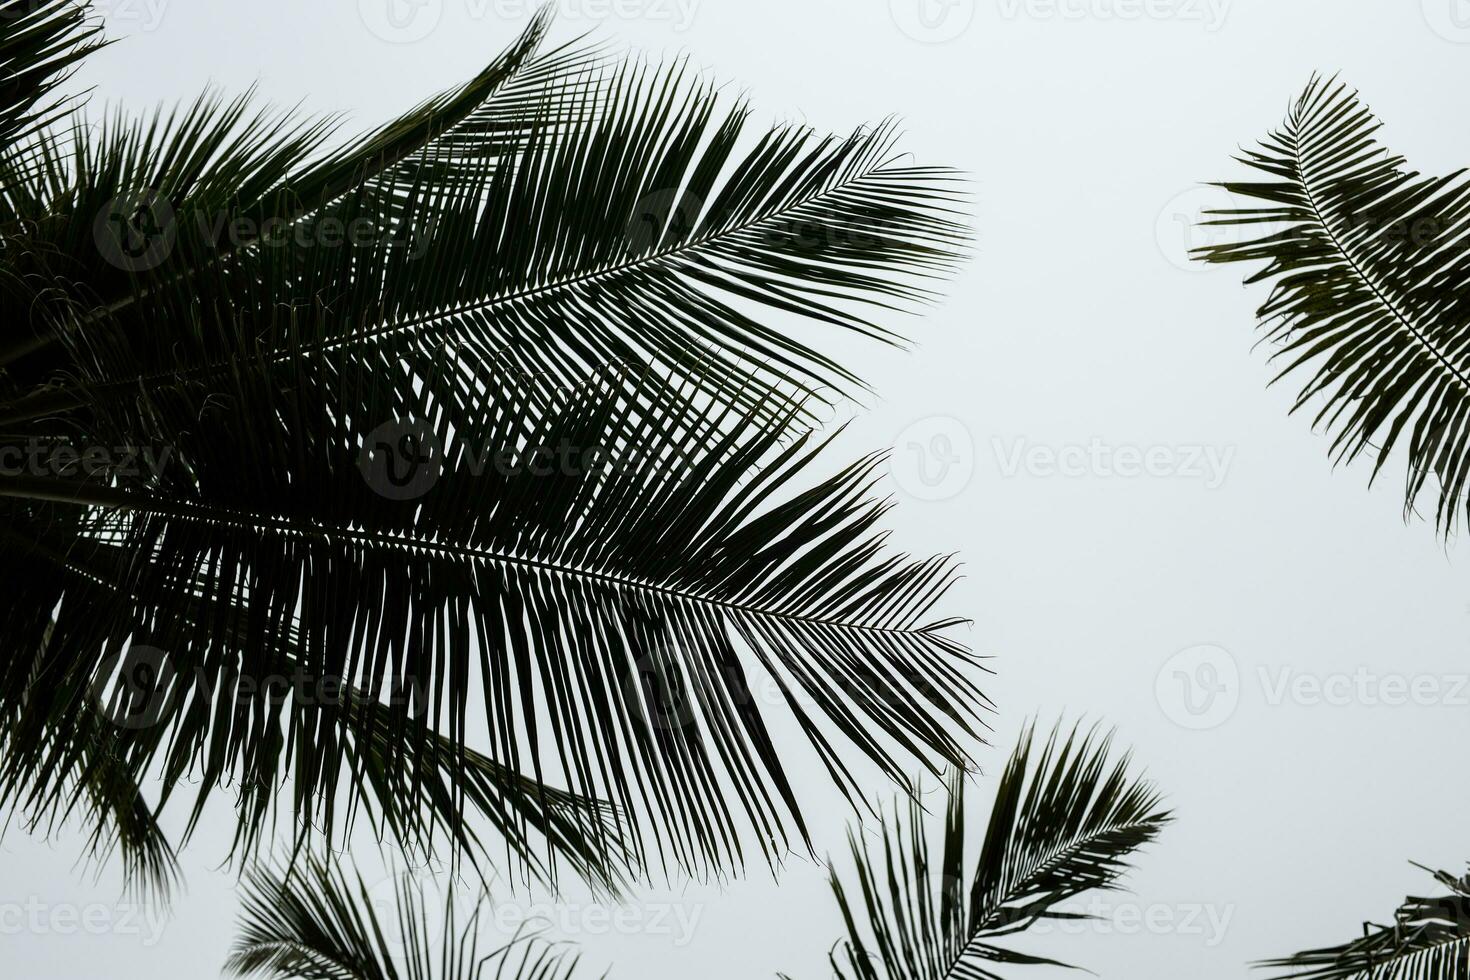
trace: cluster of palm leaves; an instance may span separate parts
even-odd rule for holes
[[[1314,78],[1295,102],[1282,126],[1239,159],[1263,179],[1218,184],[1239,198],[1240,206],[1211,212],[1205,224],[1241,232],[1231,240],[1198,250],[1197,258],[1208,263],[1263,262],[1247,282],[1271,281],[1271,293],[1258,312],[1263,328],[1285,362],[1280,374],[1306,377],[1293,410],[1315,406],[1314,423],[1331,431],[1334,461],[1370,457],[1374,477],[1398,449],[1406,459],[1405,515],[1411,515],[1426,492],[1435,498],[1435,527],[1448,537],[1470,510],[1470,243],[1470,178],[1463,170],[1444,177],[1422,176],[1378,141],[1379,120],[1350,87],[1334,79]],[[1389,926],[1365,925],[1358,940],[1262,963],[1306,980],[1445,980],[1470,976],[1470,880],[1441,871],[1433,876],[1450,894],[1436,898],[1407,898]]]
[[[998,783],[981,849],[971,870],[967,864],[965,776],[949,774],[942,826],[929,828],[929,815],[915,798],[881,825],[881,854],[875,854],[860,832],[851,833],[851,869],[833,871],[832,891],[850,935],[833,949],[831,963],[836,980],[999,980],[993,965],[1063,965],[1002,943],[1041,921],[1081,921],[1089,916],[1066,903],[1084,892],[1116,887],[1133,852],[1153,840],[1170,818],[1151,783],[1131,772],[1128,757],[1113,758],[1110,736],[1057,729],[1034,754],[1032,730],[1024,733]],[[422,879],[402,875],[395,883],[396,899],[384,915],[369,888],[332,861],[311,860],[288,869],[256,868],[246,877],[244,922],[227,967],[238,976],[311,980],[469,980],[492,968],[515,976],[571,977],[577,962],[575,954],[528,929],[517,933],[508,944],[480,953],[480,903],[463,920],[455,910],[454,889],[427,896]]]
[[[1410,897],[1395,911],[1392,925],[1364,924],[1362,937],[1337,946],[1305,951],[1286,958],[1268,961],[1262,966],[1290,970],[1281,977],[1305,980],[1343,980],[1393,978],[1400,980],[1445,980],[1470,974],[1470,875],[1458,877],[1443,871],[1433,872],[1434,880],[1449,893],[1438,897]]]
[[[737,867],[753,851],[774,859],[807,832],[754,693],[756,670],[775,677],[820,760],[850,790],[849,747],[896,777],[915,756],[931,767],[966,764],[985,706],[975,660],[928,614],[954,575],[951,561],[886,555],[877,536],[884,505],[870,499],[871,457],[823,479],[806,476],[826,440],[802,425],[817,387],[847,380],[813,350],[752,320],[754,302],[855,331],[869,329],[852,304],[920,295],[917,279],[952,263],[963,232],[949,212],[948,174],[895,165],[886,128],[833,140],[787,126],[745,140],[746,109],[726,109],[681,70],[612,63],[597,49],[543,51],[544,15],[474,81],[365,138],[332,144],[329,127],[207,97],[171,117],[23,129],[5,155],[6,447],[47,447],[42,465],[0,478],[6,516],[7,635],[18,650],[0,678],[7,788],[41,815],[66,807],[105,763],[109,781],[156,777],[166,801],[194,775],[193,816],[225,784],[235,789],[241,849],[253,848],[281,803],[301,834],[336,834],[341,813],[362,810],[406,847],[470,835],[461,810],[486,810],[528,866],[562,858],[587,871],[616,834],[633,858],[706,874]],[[11,22],[16,32],[79,58],[91,40],[74,3],[51,3]],[[406,454],[437,446],[432,485],[405,496],[372,477],[417,432]],[[686,227],[661,214],[655,235],[633,235],[650,195],[670,186],[705,203]],[[155,470],[67,465],[90,447],[152,449],[168,464]],[[482,465],[565,446],[597,453],[608,465]],[[38,77],[18,120],[41,117],[51,75]],[[390,230],[331,248],[322,236],[331,228]],[[56,719],[81,717],[87,726],[58,741]]]
[[[397,905],[406,952],[387,949],[378,915],[345,869],[312,855],[364,828],[393,852],[553,886],[567,872],[611,894],[657,876],[723,877],[813,846],[790,761],[800,749],[856,805],[878,774],[915,799],[924,778],[969,772],[987,727],[983,662],[952,636],[960,621],[934,612],[956,575],[951,558],[912,559],[885,546],[873,455],[833,467],[817,410],[865,387],[818,346],[833,331],[902,343],[875,315],[925,301],[965,251],[956,174],[903,161],[890,123],[836,138],[790,124],[762,130],[685,65],[652,66],[579,43],[549,48],[545,13],[477,77],[363,137],[342,138],[337,125],[211,95],[154,118],[89,117],[67,81],[103,40],[84,2],[0,0],[0,580],[8,600],[0,616],[0,802],[40,833],[80,823],[96,856],[120,855],[130,883],[162,898],[177,876],[175,855],[212,804],[231,803],[248,905],[234,970],[298,977],[565,976],[575,957],[530,935],[487,948],[477,915],[430,928],[429,898],[406,889]],[[902,976],[914,941],[937,944],[914,976],[985,976],[979,961],[1029,962],[992,944],[1083,889],[1108,886],[1165,819],[1150,788],[1105,761],[1106,744],[1069,738],[1028,769],[1029,739],[1007,769],[969,899],[947,883],[933,909],[921,868],[869,907],[871,931],[844,946],[843,973]],[[952,775],[943,867],[960,873],[963,776]],[[774,744],[772,711],[803,735],[802,746]],[[183,809],[182,839],[160,829],[168,807]],[[294,857],[280,866],[257,861],[279,843]],[[890,914],[907,902],[933,912],[918,920]]]

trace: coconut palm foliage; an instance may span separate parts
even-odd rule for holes
[[[448,896],[429,896],[422,880],[406,874],[388,880],[374,889],[333,862],[310,859],[285,870],[256,866],[245,874],[240,932],[225,968],[230,975],[283,980],[481,980],[490,976],[504,980],[567,980],[577,974],[576,952],[523,931],[504,946],[488,948],[483,944],[483,904],[463,915],[452,887]]]
[[[1470,974],[1470,875],[1458,877],[1446,871],[1432,872],[1436,882],[1450,894],[1434,897],[1408,897],[1396,911],[1391,925],[1364,924],[1363,936],[1338,946],[1311,950],[1261,964],[1266,969],[1289,971],[1276,976],[1304,980],[1456,980]]]
[[[610,887],[638,868],[719,873],[805,844],[801,805],[769,733],[761,681],[847,795],[867,764],[891,775],[965,764],[985,707],[973,659],[932,611],[955,571],[949,559],[912,560],[882,547],[871,457],[846,468],[813,463],[821,440],[804,429],[812,391],[851,390],[858,380],[766,316],[894,339],[864,314],[916,299],[954,259],[959,235],[947,173],[894,162],[891,126],[834,139],[789,126],[759,132],[684,68],[654,68],[573,45],[543,52],[544,15],[477,78],[363,138],[340,140],[334,128],[211,96],[149,121],[64,119],[0,148],[0,455],[0,587],[10,599],[0,619],[11,654],[0,667],[0,797],[41,827],[66,814],[95,814],[104,848],[150,841],[132,862],[167,877],[154,814],[183,799],[189,836],[210,800],[227,793],[238,814],[237,851],[255,847],[281,822],[300,837],[345,834],[359,815],[393,847],[453,849],[550,879],[561,865]],[[5,43],[33,71],[15,71],[14,106],[55,105],[49,85],[93,39],[70,2],[5,3],[4,30],[37,21],[61,32],[45,43]]]
[[[5,18],[5,30],[0,39],[0,145],[9,146],[22,142],[66,113],[70,99],[58,90],[85,55],[100,45],[100,26],[87,20],[85,8],[76,4],[6,2],[0,6],[0,15]]]
[[[1212,212],[1207,224],[1240,227],[1240,239],[1198,250],[1203,262],[1263,262],[1248,282],[1272,281],[1271,294],[1259,311],[1266,333],[1284,364],[1280,376],[1298,375],[1304,383],[1295,408],[1314,404],[1314,421],[1332,432],[1331,454],[1338,462],[1369,454],[1375,476],[1397,447],[1407,457],[1406,513],[1412,510],[1431,476],[1438,485],[1435,521],[1448,534],[1461,515],[1470,468],[1470,254],[1465,245],[1470,213],[1470,183],[1463,170],[1445,177],[1423,176],[1377,142],[1378,121],[1353,91],[1335,80],[1314,79],[1294,104],[1283,126],[1241,157],[1262,179],[1219,184],[1242,198],[1242,207]]]
[[[984,839],[974,865],[966,865],[965,777],[952,775],[942,829],[932,842],[929,818],[916,800],[884,822],[882,847],[875,847],[859,832],[850,836],[853,871],[845,877],[834,872],[832,886],[849,935],[830,955],[835,976],[857,980],[988,980],[1007,967],[1057,962],[1015,950],[1004,942],[1040,922],[1083,919],[1088,916],[1062,907],[1068,900],[1093,889],[1111,889],[1128,869],[1127,858],[1154,838],[1170,818],[1152,784],[1131,771],[1130,758],[1111,759],[1111,736],[1055,729],[1036,753],[1030,728],[1023,734],[998,784]]]

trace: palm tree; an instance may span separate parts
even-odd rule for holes
[[[182,796],[190,832],[222,790],[236,805],[236,853],[252,851],[282,816],[300,845],[346,834],[358,816],[392,846],[497,861],[547,881],[563,866],[611,888],[630,875],[675,870],[713,876],[808,845],[801,800],[767,726],[762,683],[848,798],[868,767],[893,777],[966,765],[985,725],[980,663],[931,612],[955,576],[952,560],[891,554],[878,527],[887,505],[870,497],[877,455],[819,477],[815,404],[862,392],[862,383],[797,333],[839,330],[899,343],[869,316],[926,300],[964,248],[953,174],[900,160],[891,123],[835,138],[789,124],[762,131],[686,68],[617,60],[580,42],[546,51],[544,13],[479,76],[364,137],[340,139],[336,126],[209,95],[153,119],[89,122],[63,93],[68,73],[99,44],[84,5],[66,0],[0,0],[0,465],[0,587],[9,598],[0,625],[11,654],[0,669],[0,799],[38,826],[89,815],[98,854],[120,848],[135,878],[166,885],[174,853],[154,817]],[[799,320],[789,331],[765,324],[771,314]]]
[[[1467,504],[1466,481],[1470,474],[1470,253],[1465,236],[1470,220],[1470,180],[1463,170],[1445,177],[1423,177],[1377,142],[1378,119],[1339,81],[1314,78],[1293,106],[1283,126],[1240,159],[1264,178],[1218,184],[1244,200],[1240,207],[1210,212],[1209,226],[1236,226],[1259,235],[1201,248],[1196,255],[1205,263],[1264,262],[1247,282],[1272,281],[1272,292],[1258,314],[1284,365],[1281,373],[1306,376],[1295,409],[1316,402],[1314,422],[1331,430],[1334,461],[1349,461],[1368,453],[1375,477],[1397,447],[1407,456],[1406,514],[1412,511],[1430,476],[1439,484],[1435,513],[1437,527],[1450,534]]]
[[[1364,924],[1362,937],[1338,946],[1311,950],[1260,964],[1265,968],[1291,971],[1278,975],[1285,980],[1440,980],[1464,978],[1470,970],[1470,875],[1459,877],[1440,870],[1432,875],[1450,894],[1436,898],[1410,897],[1395,911],[1393,925]]]
[[[857,980],[994,980],[994,965],[1064,964],[1016,950],[1003,942],[1042,922],[1086,919],[1086,914],[1062,908],[1063,903],[1093,889],[1112,889],[1128,869],[1127,857],[1153,840],[1170,818],[1151,782],[1131,773],[1129,757],[1110,762],[1111,736],[1073,729],[1064,736],[1058,725],[1032,761],[1034,729],[1024,731],[997,786],[983,843],[972,871],[966,865],[965,785],[963,773],[950,776],[944,822],[932,853],[926,816],[918,802],[910,799],[906,820],[897,812],[884,823],[880,853],[859,832],[849,835],[854,872],[848,879],[834,872],[831,884],[849,935],[830,955],[835,977]]]

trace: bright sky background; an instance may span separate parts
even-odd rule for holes
[[[972,645],[995,658],[995,772],[1027,716],[1105,719],[1167,793],[1178,820],[1139,862],[1131,894],[1109,900],[1118,917],[1077,936],[1042,936],[1031,948],[1086,966],[1105,978],[1240,977],[1248,961],[1351,938],[1366,917],[1383,922],[1404,894],[1434,887],[1409,861],[1461,871],[1469,856],[1460,750],[1470,732],[1470,602],[1464,548],[1440,543],[1429,525],[1401,521],[1397,468],[1370,491],[1363,467],[1332,472],[1325,438],[1287,411],[1295,391],[1265,386],[1272,373],[1252,327],[1263,290],[1241,288],[1241,269],[1192,270],[1182,254],[1207,240],[1187,224],[1217,197],[1198,183],[1242,173],[1230,156],[1275,125],[1313,72],[1340,72],[1387,121],[1386,140],[1423,172],[1444,173],[1470,162],[1466,83],[1470,3],[1453,0],[1019,0],[561,0],[560,38],[588,30],[650,52],[682,53],[751,96],[759,118],[798,118],[834,131],[899,113],[917,161],[951,165],[972,174],[978,255],[936,311],[895,323],[920,342],[912,354],[877,349],[832,336],[823,342],[872,382],[879,395],[840,439],[841,454],[895,446],[896,541],[915,552],[959,551],[967,569],[944,611],[973,617]],[[96,57],[83,77],[105,99],[141,109],[215,85],[375,124],[472,74],[520,29],[530,0],[419,0],[393,28],[380,1],[113,0],[102,6],[120,43]],[[232,877],[220,869],[232,815],[218,810],[185,858],[190,892],[165,921],[119,908],[116,880],[74,870],[75,836],[43,846],[13,828],[0,855],[0,974],[31,978],[214,977],[234,932]],[[644,980],[827,975],[826,950],[841,934],[820,867],[794,861],[778,887],[761,874],[725,888],[676,891],[674,907],[629,934],[604,934],[587,915],[566,925],[587,950],[588,972]],[[818,796],[812,811],[822,847],[837,851],[849,814]],[[1434,691],[1432,705],[1389,704],[1399,683]],[[65,918],[96,903],[97,936]],[[1309,696],[1320,681],[1348,703]],[[44,928],[12,928],[40,908]],[[1142,458],[1153,472],[1125,475]]]

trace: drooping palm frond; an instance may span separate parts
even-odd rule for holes
[[[124,886],[143,899],[166,904],[180,877],[173,847],[157,822],[155,811],[142,789],[143,777],[122,757],[115,727],[88,702],[64,718],[57,720],[47,733],[48,742],[37,755],[46,759],[46,764],[32,767],[0,766],[3,797],[12,804],[8,819],[22,819],[30,830],[50,837],[70,824],[79,824],[88,832],[87,851],[100,870],[103,861],[116,852],[122,858]],[[13,748],[6,731],[0,729],[0,757],[11,758]]]
[[[179,674],[161,650],[141,645],[82,667],[94,680],[69,696],[36,698],[63,674],[47,657],[15,658],[17,670],[29,666],[38,673],[0,704],[0,798],[13,803],[31,824],[51,832],[79,814],[92,829],[92,854],[100,858],[116,845],[130,883],[165,898],[176,875],[170,846],[153,819],[191,763],[207,790],[196,798],[192,821],[200,819],[203,803],[238,777],[235,795],[240,814],[237,847],[248,849],[267,826],[278,791],[295,776],[297,807],[315,784],[311,739],[330,746],[353,789],[344,798],[398,853],[429,861],[445,843],[452,863],[486,878],[498,872],[555,887],[563,866],[599,892],[618,893],[635,870],[610,805],[545,786],[445,737],[393,705],[368,697],[338,677],[311,672],[298,630],[261,623],[251,632],[245,595],[209,606],[206,585],[175,589],[170,613],[183,631],[217,630],[216,642],[253,651],[248,674],[235,664],[225,677]],[[10,535],[11,587],[15,595],[65,596],[84,610],[147,622],[150,605],[134,596],[128,601],[124,550],[98,543],[63,554],[44,544]],[[197,758],[173,755],[154,803],[146,802],[141,785],[156,761],[151,742],[140,745],[138,731],[166,723],[173,694],[154,699],[165,683],[196,692],[199,706],[224,711],[216,736],[233,738],[227,749],[217,740]],[[246,754],[250,764],[225,774],[221,752]],[[287,705],[288,691],[296,700],[287,727],[272,723]],[[19,605],[6,624],[9,635],[19,635]],[[302,835],[315,810],[299,810]],[[334,801],[314,801],[320,811],[332,814]],[[481,824],[488,824],[496,836],[483,838]]]
[[[915,757],[932,768],[966,764],[988,702],[975,684],[978,662],[927,617],[954,574],[950,561],[883,555],[877,525],[886,507],[865,498],[875,458],[803,490],[792,489],[819,448],[811,434],[786,444],[788,418],[760,424],[652,378],[633,397],[624,378],[550,398],[537,387],[496,386],[468,416],[458,376],[418,387],[428,368],[384,363],[362,374],[337,371],[330,385],[311,377],[243,375],[231,393],[166,388],[149,399],[144,415],[175,439],[180,464],[134,487],[30,478],[0,478],[0,488],[41,528],[81,512],[110,515],[77,536],[110,553],[115,599],[100,605],[89,581],[42,598],[69,627],[52,646],[44,691],[0,670],[0,700],[23,706],[14,730],[36,739],[48,716],[95,689],[97,654],[136,644],[166,652],[171,670],[154,695],[169,711],[129,738],[135,755],[162,761],[171,780],[203,766],[205,796],[221,781],[239,786],[247,842],[261,829],[290,745],[295,806],[319,828],[331,827],[339,792],[356,792],[340,741],[346,710],[324,723],[320,705],[264,698],[241,682],[282,672],[269,637],[290,629],[309,677],[342,678],[372,702],[397,699],[382,750],[407,760],[428,752],[452,770],[463,763],[426,739],[433,730],[457,746],[477,740],[494,763],[614,804],[635,848],[702,875],[739,867],[752,848],[772,861],[806,837],[798,798],[768,732],[754,677],[772,674],[785,704],[840,787],[856,798],[853,774],[833,735],[900,781]],[[435,451],[433,478],[416,497],[364,478],[362,467],[416,426]],[[466,711],[479,688],[490,729],[469,725]],[[379,444],[383,423],[408,428]],[[337,404],[361,406],[354,417],[336,415]]]
[[[18,149],[76,105],[75,97],[62,96],[59,90],[79,62],[100,45],[100,23],[88,17],[87,7],[72,0],[0,0],[0,91],[0,147]]]
[[[935,855],[921,806],[911,802],[907,817],[884,822],[882,852],[876,854],[859,832],[850,838],[855,875],[847,880],[834,872],[832,884],[849,936],[831,955],[835,975],[860,980],[994,980],[996,965],[1059,964],[997,943],[1041,921],[1084,918],[1061,907],[1064,902],[1089,890],[1111,888],[1127,870],[1131,854],[1154,839],[1169,817],[1151,783],[1129,772],[1130,758],[1109,762],[1111,737],[1072,731],[1063,739],[1059,728],[1053,732],[1032,764],[1032,731],[1024,733],[998,785],[978,863],[966,870],[965,779],[961,773],[950,777],[948,804]]]
[[[1283,980],[1458,980],[1470,974],[1470,876],[1457,877],[1445,871],[1433,872],[1435,880],[1450,893],[1439,897],[1408,897],[1395,913],[1393,925],[1364,924],[1362,937],[1337,946],[1305,951],[1292,956],[1263,962],[1262,968],[1290,971],[1276,975]]]
[[[1332,454],[1338,462],[1370,454],[1375,477],[1397,447],[1407,456],[1406,512],[1411,511],[1431,476],[1437,482],[1436,525],[1449,534],[1466,504],[1466,481],[1470,474],[1470,252],[1470,180],[1463,170],[1442,178],[1422,176],[1376,141],[1380,123],[1354,92],[1334,80],[1314,79],[1292,108],[1283,126],[1240,159],[1267,179],[1219,184],[1252,203],[1212,213],[1206,224],[1261,231],[1258,237],[1205,247],[1196,254],[1203,262],[1265,262],[1247,282],[1272,281],[1272,294],[1259,311],[1267,335],[1287,364],[1277,378],[1299,373],[1307,378],[1295,407],[1320,402],[1314,421],[1333,433]]]
[[[578,956],[573,950],[523,932],[503,947],[487,948],[480,934],[484,926],[479,905],[467,916],[460,912],[453,885],[446,896],[430,896],[420,880],[401,875],[393,885],[393,910],[385,914],[362,878],[350,877],[336,862],[313,858],[280,870],[256,867],[245,875],[242,922],[225,970],[237,976],[282,980],[480,980],[492,976],[509,980],[569,980],[576,971]],[[443,902],[443,912],[436,915],[432,905]]]

